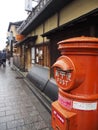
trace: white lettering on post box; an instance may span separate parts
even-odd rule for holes
[[[55,110],[54,109],[53,113],[60,121],[60,122],[64,124],[64,122],[65,122],[63,117]]]
[[[65,85],[66,87],[71,80],[71,73],[69,72],[64,71],[60,70],[56,70],[56,75],[55,73],[56,79],[59,84],[64,86]]]

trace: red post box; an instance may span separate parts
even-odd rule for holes
[[[59,88],[58,99],[58,100],[52,103],[52,126],[54,130],[98,130],[98,38],[91,37],[87,37],[81,36],[83,37],[77,37],[64,40],[58,43],[58,48],[60,51],[62,56],[58,58],[56,62],[53,64],[54,70],[54,76],[57,84]]]

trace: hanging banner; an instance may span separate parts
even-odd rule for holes
[[[32,10],[32,0],[25,0],[25,10],[31,12]]]

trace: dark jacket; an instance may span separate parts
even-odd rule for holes
[[[1,59],[6,59],[6,52],[4,50],[1,54]]]
[[[2,58],[2,52],[0,50],[0,61]]]

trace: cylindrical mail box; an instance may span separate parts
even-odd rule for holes
[[[59,113],[59,117],[63,120],[66,120],[66,125],[62,126],[62,129],[67,130],[98,130],[98,38],[91,37],[87,37],[81,36],[83,37],[77,37],[64,40],[58,43],[58,48],[60,51],[62,56],[57,59],[53,66],[54,68],[54,76],[56,81],[59,88],[58,100],[57,102],[52,104],[52,119],[52,123],[54,130],[56,130],[56,127],[61,130],[61,128],[57,125],[60,124],[58,117],[55,113]],[[54,117],[58,123],[55,124]],[[71,122],[74,124],[73,127],[70,123]],[[70,119],[70,115],[75,115],[73,116]],[[65,115],[64,113],[65,110]]]

